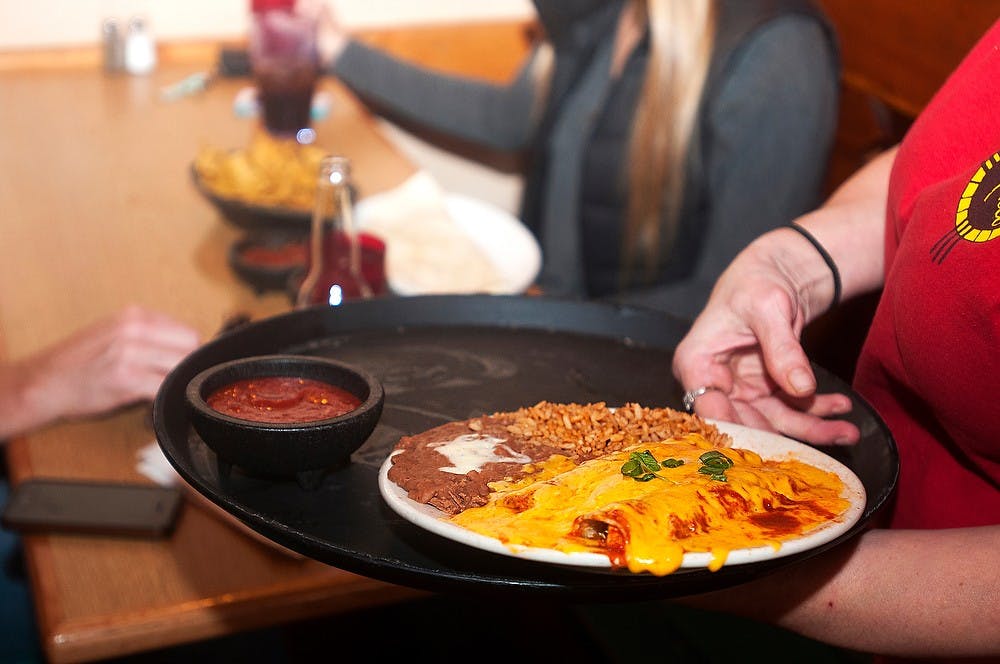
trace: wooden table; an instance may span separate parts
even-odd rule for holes
[[[283,294],[259,296],[235,277],[226,264],[226,250],[242,231],[226,224],[193,188],[187,169],[201,146],[240,147],[247,144],[255,123],[234,116],[233,99],[247,79],[218,80],[202,94],[171,102],[160,100],[160,89],[208,65],[163,65],[151,77],[109,76],[94,68],[0,72],[0,219],[3,257],[0,261],[0,341],[5,357],[19,358],[61,338],[73,330],[134,302],[158,308],[198,328],[207,340],[233,312],[249,312],[255,319],[288,310],[290,304]],[[184,643],[275,623],[416,597],[416,591],[357,576],[311,560],[294,558],[252,539],[201,508],[186,504],[174,535],[162,541],[55,535],[23,538],[44,648],[51,662],[86,661]],[[100,419],[54,426],[11,442],[7,451],[12,483],[34,476],[148,481],[135,470],[135,452],[154,439],[144,407],[135,407]],[[317,124],[318,144],[351,158],[361,196],[398,185],[416,170],[378,131],[368,114],[331,79],[321,85],[335,96],[331,116]]]

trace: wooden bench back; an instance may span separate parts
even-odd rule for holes
[[[912,121],[979,38],[1000,15],[1000,0],[818,0],[838,32],[843,63],[841,114],[837,142],[831,159],[828,185],[831,190],[864,163],[873,154],[899,141]]]
[[[840,43],[843,69],[839,126],[828,168],[827,187],[830,192],[877,153],[899,142],[912,122],[978,39],[1000,15],[1000,0],[818,0],[837,30]],[[816,320],[804,331],[803,342],[812,360],[848,381],[852,380],[855,365],[878,301],[878,293],[852,299]]]

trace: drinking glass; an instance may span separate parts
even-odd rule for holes
[[[249,55],[264,127],[270,134],[280,138],[294,138],[302,129],[310,127],[311,104],[319,73],[319,56],[317,48],[317,16],[296,9],[294,1],[255,2],[249,37]]]

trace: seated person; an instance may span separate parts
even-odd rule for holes
[[[807,0],[535,0],[545,40],[532,50],[515,79],[506,85],[495,85],[418,68],[350,38],[329,13],[319,36],[326,69],[376,110],[398,121],[491,149],[525,154],[528,165],[520,217],[539,239],[545,259],[537,285],[548,295],[585,298],[620,298],[693,318],[704,303],[716,278],[738,251],[761,233],[782,225],[818,204],[837,118],[839,64],[835,38],[823,16]]]

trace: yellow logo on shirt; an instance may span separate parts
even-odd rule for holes
[[[986,242],[1000,235],[1000,167],[1000,153],[995,153],[985,160],[967,184],[958,203],[955,219],[955,227],[939,239],[931,249],[932,261],[940,264],[960,240],[978,243]]]

